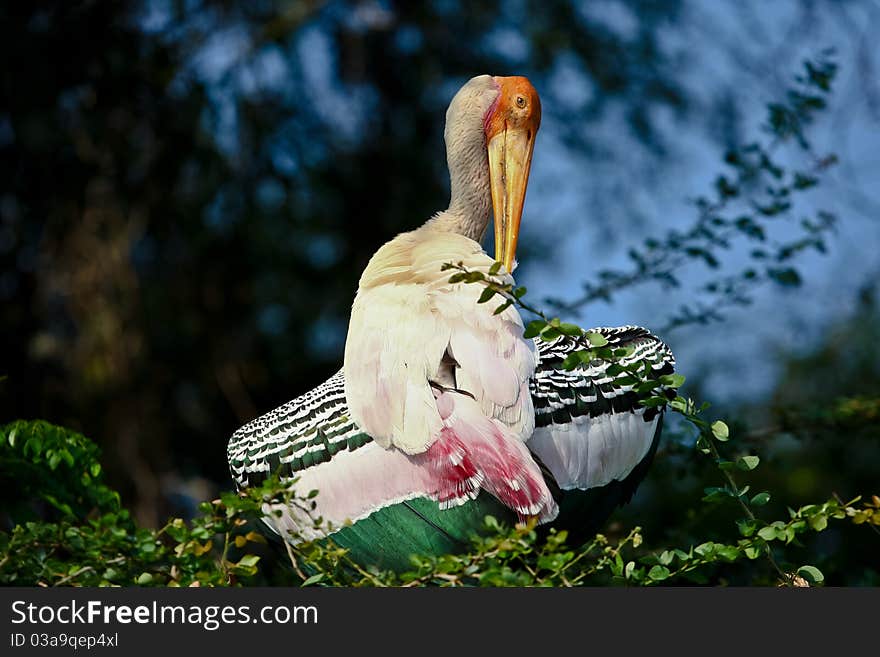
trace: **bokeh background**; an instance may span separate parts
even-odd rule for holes
[[[397,233],[417,226],[449,200],[442,135],[445,106],[462,82],[479,73],[527,75],[542,94],[544,112],[524,218],[517,279],[528,287],[530,301],[586,326],[640,323],[659,333],[673,347],[689,393],[708,400],[766,458],[768,481],[795,503],[880,489],[880,436],[865,412],[880,420],[880,332],[876,286],[880,272],[880,4],[871,0],[719,1],[684,0],[351,2],[71,1],[6,3],[0,9],[0,345],[0,418],[39,417],[80,430],[101,444],[107,475],[141,522],[151,525],[231,486],[225,459],[226,440],[237,427],[319,383],[340,366],[350,304],[360,272],[375,249]],[[574,304],[601,270],[627,267],[629,249],[695,223],[695,202],[724,170],[723,153],[760,136],[768,102],[783,95],[802,60],[831,47],[839,69],[828,107],[809,129],[814,152],[838,159],[792,213],[801,217],[825,210],[838,218],[822,247],[798,255],[799,285],[765,283],[704,321],[674,322],[678,310],[703,294],[711,269],[697,260],[678,271],[678,287],[654,281],[628,287],[609,299]],[[684,463],[673,426],[648,479],[617,522],[639,522],[661,537],[667,527],[688,522],[685,510],[703,482]],[[822,412],[843,398],[863,405],[855,429]],[[719,270],[739,271],[750,258],[748,243],[726,251]],[[847,537],[828,533],[826,554],[840,550]],[[796,222],[768,236],[782,242],[797,233]]]

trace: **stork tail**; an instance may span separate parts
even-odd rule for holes
[[[434,486],[429,495],[440,503],[441,508],[452,508],[477,497],[481,487],[517,513],[520,521],[535,516],[541,521],[552,519],[559,511],[538,466],[523,443],[503,424],[484,415],[479,405],[472,397],[455,391],[435,389],[434,393],[443,426],[437,439],[425,453],[410,457],[430,471]]]

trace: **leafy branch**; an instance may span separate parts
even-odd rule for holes
[[[171,586],[227,586],[260,581],[259,565],[265,554],[266,537],[259,529],[268,506],[313,519],[309,528],[330,533],[334,529],[318,517],[312,518],[317,490],[301,497],[293,490],[294,481],[273,477],[240,493],[225,492],[216,499],[200,503],[197,516],[188,521],[174,517],[157,529],[138,527],[116,493],[104,483],[97,446],[82,435],[43,421],[17,421],[0,428],[0,481],[26,488],[21,499],[32,500],[29,504],[6,506],[4,522],[12,531],[0,531],[0,584],[36,586],[106,586],[110,585]],[[328,574],[346,567],[354,572],[361,568],[330,542],[316,550],[309,541],[297,540],[297,546],[287,546],[292,571],[285,577],[286,583],[302,583],[311,577],[300,566],[308,563],[307,569],[323,568]]]
[[[671,391],[681,386],[686,379],[681,374],[671,374],[652,378],[652,362],[644,358],[624,362],[634,351],[629,347],[611,347],[607,339],[598,331],[586,330],[575,324],[561,321],[558,317],[550,317],[523,299],[528,291],[525,287],[494,277],[502,266],[500,262],[495,262],[486,273],[465,267],[462,262],[442,264],[441,271],[455,271],[447,281],[451,284],[469,283],[482,285],[484,289],[478,300],[479,304],[487,303],[497,296],[502,300],[493,313],[498,315],[512,305],[537,317],[526,324],[523,337],[527,339],[537,338],[549,343],[563,336],[573,340],[580,348],[569,353],[561,364],[563,370],[570,371],[583,366],[606,365],[605,374],[615,377],[625,373],[616,383],[631,386],[640,395],[654,394],[659,401],[651,401],[647,406],[665,404]]]
[[[266,517],[266,509],[297,509],[310,518],[314,512],[316,492],[297,497],[290,482],[273,477],[240,493],[229,492],[199,506],[199,514],[190,521],[171,519],[157,531],[136,526],[114,492],[105,488],[100,475],[92,476],[96,454],[90,442],[77,434],[40,422],[18,422],[0,428],[0,461],[27,448],[28,458],[40,461],[64,442],[72,457],[56,462],[55,478],[90,473],[80,486],[105,492],[90,501],[91,510],[83,516],[70,502],[83,494],[73,485],[51,510],[58,516],[48,521],[19,521],[11,532],[0,531],[0,584],[51,586],[139,585],[144,586],[229,586],[264,582],[265,537],[254,525]],[[847,522],[877,531],[880,526],[880,499],[875,495],[862,504],[859,496],[848,502],[835,499],[790,510],[787,520],[762,521],[752,512],[735,521],[739,539],[722,542],[711,541],[692,546],[649,549],[639,526],[615,540],[600,533],[582,545],[570,546],[566,532],[552,530],[543,538],[532,524],[505,527],[492,517],[486,518],[485,535],[474,537],[469,548],[458,555],[414,555],[412,570],[401,574],[376,569],[356,562],[330,538],[303,541],[303,536],[282,534],[293,540],[284,542],[290,567],[274,574],[272,582],[290,585],[318,586],[571,586],[603,584],[656,585],[679,579],[705,582],[707,570],[720,565],[757,560],[773,546],[782,551],[806,533],[825,531],[831,522]],[[706,490],[706,503],[735,498],[750,511],[769,502],[769,492],[751,495],[732,478],[733,471],[753,471],[759,462],[757,456],[745,455],[728,462],[711,446],[728,442],[727,424],[697,417],[706,408],[677,396],[669,405],[693,419],[700,432],[696,441],[697,451],[708,455],[725,476],[726,487]],[[825,575],[814,565],[790,567],[775,557],[775,578],[787,585],[822,584]],[[319,516],[308,526],[319,534],[333,532]]]
[[[825,106],[838,67],[832,60],[833,51],[824,51],[813,61],[805,61],[803,72],[795,77],[795,85],[786,91],[784,100],[768,104],[764,129],[767,139],[750,143],[728,152],[723,159],[733,172],[716,177],[712,196],[701,196],[692,201],[698,213],[696,221],[686,230],[671,230],[663,238],[647,237],[641,247],[630,248],[628,255],[633,265],[626,269],[599,271],[599,283],[584,282],[581,296],[572,300],[548,299],[547,303],[560,312],[576,314],[586,305],[599,301],[609,302],[622,290],[653,281],[668,289],[680,287],[679,271],[688,263],[699,261],[712,270],[720,269],[724,251],[730,251],[739,239],[755,245],[749,254],[754,263],[738,274],[721,276],[702,285],[696,292],[710,299],[683,305],[668,321],[663,330],[668,331],[688,324],[718,321],[726,309],[751,303],[750,291],[760,284],[770,282],[784,286],[800,285],[800,276],[791,263],[796,256],[811,249],[824,253],[826,236],[834,228],[836,216],[820,209],[814,217],[800,220],[800,235],[786,242],[768,246],[770,223],[794,217],[796,197],[815,187],[821,178],[837,161],[834,155],[816,155],[806,136],[806,129]],[[802,170],[787,170],[776,158],[781,146],[793,143],[804,153],[810,164]]]

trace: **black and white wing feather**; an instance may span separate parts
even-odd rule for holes
[[[610,482],[626,480],[637,466],[652,454],[658,440],[663,407],[643,407],[640,401],[648,395],[637,393],[627,370],[615,374],[608,361],[600,361],[568,371],[562,369],[562,361],[578,346],[572,338],[562,336],[551,342],[540,344],[541,362],[530,385],[536,414],[536,428],[528,444],[530,450],[548,467],[562,490],[585,490],[607,486]],[[674,358],[668,346],[646,329],[635,326],[592,328],[605,337],[611,348],[629,348],[632,352],[616,362],[623,366],[640,361],[650,364],[648,378],[657,379],[674,371]]]
[[[329,461],[341,451],[354,451],[372,441],[371,437],[358,428],[350,418],[344,392],[344,375],[341,369],[321,385],[252,421],[234,432],[228,444],[227,453],[231,476],[239,490],[260,483],[274,472],[284,476],[293,476],[304,469]]]

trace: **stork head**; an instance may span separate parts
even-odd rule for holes
[[[535,139],[541,121],[541,106],[538,94],[527,78],[518,76],[505,77],[483,75],[473,78],[461,88],[452,101],[447,112],[446,140],[454,186],[456,174],[453,159],[463,158],[468,164],[478,160],[484,168],[488,162],[488,174],[494,218],[495,258],[503,263],[508,272],[512,270],[514,261]],[[467,153],[472,148],[479,148],[481,153]]]
[[[497,98],[484,117],[484,127],[488,152],[492,201],[494,214],[495,258],[503,263],[507,271],[512,271],[536,134],[540,125],[541,107],[539,95],[526,77],[494,77],[500,91]]]

